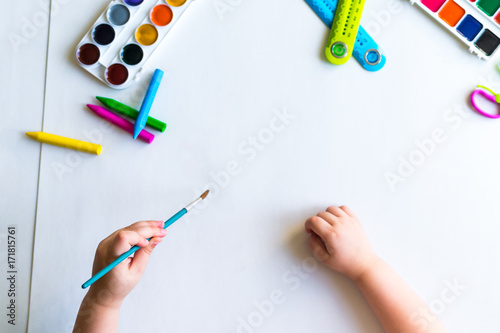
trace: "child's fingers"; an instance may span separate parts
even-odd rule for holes
[[[327,250],[326,249],[324,244],[320,238],[314,233],[312,233],[310,238],[309,245],[312,251],[314,256],[319,260],[322,261],[326,261],[330,256]]]
[[[330,206],[325,210],[328,212],[334,215],[334,216],[341,217],[345,216],[346,214],[343,210],[338,207],[334,206]]]
[[[306,231],[310,232],[311,230],[323,239],[326,239],[328,236],[332,231],[332,226],[322,218],[318,216],[313,216],[307,220],[305,225],[306,229]]]
[[[164,226],[164,222],[163,221],[153,220],[146,220],[142,221],[139,221],[134,223],[128,227],[126,228],[132,228],[136,227],[149,226],[158,227],[162,228]]]
[[[354,214],[350,208],[344,205],[339,207],[339,208],[343,210],[346,214],[352,217],[356,218],[355,214]]]
[[[332,214],[328,212],[320,212],[316,215],[323,219],[331,225],[334,226],[335,223],[338,223],[338,218]]]
[[[118,233],[122,231],[130,231],[135,229],[139,227],[146,226],[160,227],[160,224],[162,228],[163,226],[163,222],[161,221],[141,221],[135,223],[131,225],[115,231],[103,240],[101,242],[99,245],[106,248],[114,241]],[[148,238],[150,237],[145,237]]]
[[[143,247],[135,252],[134,257],[131,263],[130,269],[133,270],[137,273],[142,274],[144,271],[149,260],[150,255],[158,243],[159,244],[163,239],[159,237],[155,237],[150,240],[149,245]]]
[[[117,233],[108,250],[108,253],[115,258],[127,251],[133,246],[137,245],[141,247],[147,246],[149,243],[146,238],[134,231],[126,230],[122,230]]]
[[[164,223],[161,221],[142,221],[134,224],[124,229],[127,230],[134,231],[146,238],[156,237],[154,236],[162,237],[166,235],[166,231],[164,230],[160,227],[160,223]]]

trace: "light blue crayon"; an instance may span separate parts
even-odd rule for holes
[[[137,118],[134,127],[134,131],[133,138],[136,139],[144,128],[146,124],[149,114],[151,108],[157,92],[161,81],[163,77],[164,72],[158,69],[156,69],[151,80]]]

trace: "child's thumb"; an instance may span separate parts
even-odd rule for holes
[[[149,260],[150,255],[158,243],[159,244],[163,239],[159,237],[154,237],[149,240],[149,244],[146,246],[141,248],[135,252],[134,257],[131,264],[131,269],[136,271],[138,273],[142,274],[146,267]]]

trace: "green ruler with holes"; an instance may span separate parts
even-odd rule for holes
[[[328,60],[335,65],[341,65],[347,62],[350,58],[352,54],[360,22],[365,0],[340,0],[338,4],[325,52]]]

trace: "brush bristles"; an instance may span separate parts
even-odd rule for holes
[[[201,196],[202,199],[205,199],[207,196],[209,192],[209,190],[206,190]]]

